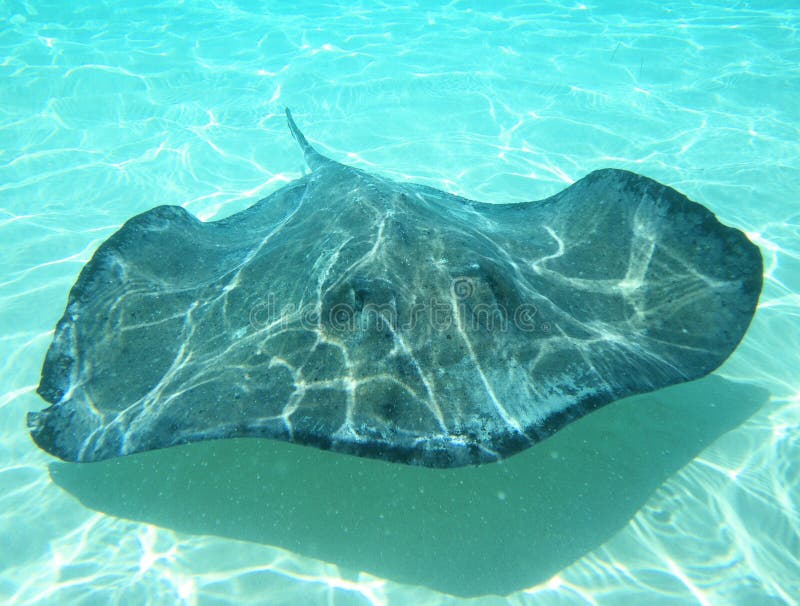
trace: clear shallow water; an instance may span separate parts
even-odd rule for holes
[[[759,311],[744,342],[716,376],[741,385],[739,390],[702,380],[688,393],[658,396],[653,427],[665,427],[663,447],[636,414],[620,410],[612,437],[600,419],[504,470],[434,478],[347,462],[336,478],[369,486],[370,493],[347,492],[338,506],[390,517],[382,532],[419,535],[420,549],[444,515],[475,514],[438,539],[454,552],[466,537],[451,534],[476,528],[470,548],[485,554],[490,577],[501,580],[509,565],[495,528],[480,516],[501,517],[501,503],[533,508],[531,523],[554,531],[550,547],[582,538],[576,562],[567,550],[531,560],[531,583],[503,598],[475,598],[480,604],[795,604],[800,602],[799,407],[800,296],[800,142],[800,11],[791,3],[597,3],[512,3],[499,10],[491,3],[420,4],[394,8],[371,4],[291,5],[222,2],[204,8],[178,3],[11,3],[0,4],[0,348],[0,599],[12,603],[125,603],[454,604],[464,600],[410,584],[419,570],[387,560],[390,581],[310,556],[323,540],[312,525],[294,531],[295,549],[255,530],[263,520],[297,521],[277,508],[282,500],[243,485],[220,485],[220,476],[258,474],[240,461],[255,456],[297,464],[288,471],[265,463],[265,479],[280,492],[298,484],[317,501],[305,502],[307,518],[327,519],[326,485],[311,485],[311,471],[327,463],[302,454],[229,448],[167,456],[71,474],[34,447],[25,430],[24,413],[42,406],[34,391],[41,362],[70,286],[98,244],[130,216],[159,204],[180,204],[207,221],[232,214],[301,174],[302,158],[286,130],[282,107],[291,106],[306,133],[325,153],[363,168],[488,201],[530,200],[548,196],[597,167],[630,168],[673,186],[749,233],[765,255],[766,279]],[[687,404],[744,413],[727,433],[711,432],[683,444],[680,421],[692,410]],[[357,539],[342,545],[370,546],[363,517],[352,517]],[[618,473],[624,480],[604,491],[590,480]],[[455,505],[444,500],[461,481],[469,486]],[[383,490],[398,498],[369,506],[364,501]],[[612,519],[613,503],[625,503],[623,520]],[[196,484],[220,488],[213,494],[189,491]],[[444,562],[436,575],[458,580]],[[283,501],[299,506],[303,495],[287,494]],[[268,496],[270,509],[248,518]],[[214,502],[210,507],[191,508],[191,499]],[[549,462],[578,461],[569,469]]]

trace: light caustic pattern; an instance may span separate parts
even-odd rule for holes
[[[66,460],[87,462],[205,439],[240,437],[270,437],[359,455],[436,467],[452,467],[498,460],[544,439],[571,421],[615,399],[697,378],[716,368],[730,354],[749,325],[761,287],[762,264],[758,251],[739,231],[720,225],[706,209],[652,180],[622,170],[597,171],[549,200],[511,205],[480,204],[426,187],[395,183],[319,156],[291,123],[314,172],[244,211],[218,223],[202,225],[179,207],[160,207],[131,220],[99,249],[76,283],[46,359],[40,392],[54,406],[29,418],[35,441],[46,450]],[[265,299],[281,311],[267,309],[253,312]]]
[[[233,2],[210,6],[12,2],[0,4],[1,134],[4,144],[0,160],[0,361],[0,598],[9,603],[107,603],[131,595],[136,603],[258,603],[351,604],[459,603],[430,591],[356,575],[346,577],[331,566],[266,546],[186,535],[95,514],[54,486],[46,472],[50,459],[33,446],[25,430],[25,413],[42,407],[34,393],[42,360],[71,283],[99,244],[128,218],[159,204],[180,204],[204,221],[230,215],[300,174],[299,157],[285,133],[282,105],[296,107],[325,152],[354,165],[482,200],[507,201],[545,198],[597,167],[612,166],[644,173],[705,202],[726,223],[744,228],[765,255],[765,288],[754,323],[738,352],[719,372],[726,378],[763,385],[773,396],[763,410],[669,480],[618,536],[544,584],[510,597],[471,601],[486,604],[796,604],[798,491],[799,364],[800,233],[796,197],[799,148],[796,57],[800,19],[793,3],[758,6],[636,4],[636,8],[586,3],[506,3],[501,10],[451,4],[441,7],[296,5],[277,14]],[[543,234],[550,256],[558,251],[556,238]]]

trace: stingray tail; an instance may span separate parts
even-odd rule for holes
[[[291,112],[287,106],[285,110],[289,128],[293,136],[300,146],[304,154],[305,160],[312,171],[323,165],[332,161],[315,150],[309,143],[296,124],[292,117]]]

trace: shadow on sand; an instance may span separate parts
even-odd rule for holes
[[[50,470],[53,480],[91,509],[188,533],[210,534],[278,546],[354,570],[361,570],[398,582],[425,586],[456,595],[507,594],[541,582],[600,545],[621,529],[663,482],[724,433],[742,423],[768,399],[766,391],[714,377],[619,401],[579,420],[546,441],[502,463],[451,470],[432,470],[351,457],[267,440],[246,439],[205,442],[89,464],[52,463]]]

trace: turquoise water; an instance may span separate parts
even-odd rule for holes
[[[15,604],[461,604],[800,604],[800,449],[799,310],[800,259],[800,10],[792,3],[520,3],[378,4],[248,3],[0,2],[0,448],[0,602]],[[712,378],[612,405],[505,464],[450,472],[413,469],[256,441],[196,445],[88,466],[60,465],[33,445],[25,428],[25,414],[42,406],[35,393],[41,362],[72,282],[98,245],[127,219],[158,204],[180,204],[205,221],[229,216],[302,174],[302,156],[286,130],[283,105],[290,106],[309,137],[326,155],[399,180],[412,180],[479,200],[505,202],[545,198],[594,169],[609,166],[637,171],[677,188],[749,234],[765,256],[765,286],[755,320],[739,349]]]

